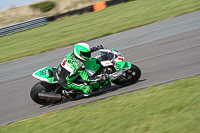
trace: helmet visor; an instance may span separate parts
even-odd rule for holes
[[[80,51],[80,52],[82,56],[90,58],[91,56],[91,52],[84,52]]]

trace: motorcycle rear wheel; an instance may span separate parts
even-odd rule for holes
[[[125,72],[126,74],[125,78],[124,76],[121,76],[117,78],[117,79],[113,81],[114,84],[121,85],[130,85],[138,81],[141,76],[141,72],[140,68],[135,65],[132,64],[130,69]]]
[[[39,82],[35,84],[32,88],[30,92],[31,99],[38,104],[44,105],[48,105],[57,103],[63,100],[59,100],[45,99],[41,99],[38,97],[38,93],[41,92],[51,92],[54,88],[55,90],[56,84],[49,84],[45,82]]]

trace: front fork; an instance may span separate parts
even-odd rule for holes
[[[109,74],[110,81],[113,81],[117,79],[118,77],[123,76],[125,77],[126,75],[126,70],[128,73],[132,73],[131,67],[131,63],[130,62],[126,62],[124,66],[121,70],[111,74]]]

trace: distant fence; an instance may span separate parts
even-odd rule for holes
[[[0,37],[10,34],[26,30],[40,26],[48,24],[47,23],[47,18],[45,17],[39,17],[41,18],[34,19],[27,21],[23,22],[8,26],[1,28],[0,29]]]

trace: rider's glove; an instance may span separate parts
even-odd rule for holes
[[[104,49],[102,45],[98,45],[97,47],[98,51],[100,49]]]
[[[102,45],[98,45],[97,47],[91,47],[91,53],[96,51],[100,49],[104,49]]]

